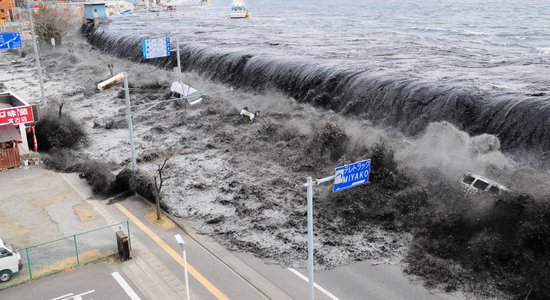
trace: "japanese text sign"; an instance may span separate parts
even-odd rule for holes
[[[33,114],[31,106],[20,106],[18,107],[8,108],[4,109],[0,109],[0,124],[6,124],[10,123],[14,125],[25,123],[30,123],[34,121]]]
[[[347,165],[342,166],[335,169],[335,177],[334,181],[333,192],[335,192],[352,187],[362,184],[367,183],[369,179],[370,169],[371,163],[370,159],[366,160]]]

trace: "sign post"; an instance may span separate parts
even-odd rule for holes
[[[330,176],[320,179],[315,180],[316,185],[333,180],[334,179],[333,192],[336,192],[363,184],[367,183],[369,179],[371,160],[370,159],[335,168],[335,175]],[[307,262],[308,268],[308,300],[314,300],[314,271],[313,254],[314,250],[313,237],[313,182],[312,177],[307,177],[306,182],[304,185],[307,189],[307,215],[308,247],[308,258]]]

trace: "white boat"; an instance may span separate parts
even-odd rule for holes
[[[245,18],[249,17],[249,12],[245,4],[241,2],[233,2],[230,8],[230,18]]]

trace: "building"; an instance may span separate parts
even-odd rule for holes
[[[0,125],[0,170],[18,167],[21,165],[21,161],[19,147],[19,143],[22,139],[20,132],[16,129],[14,125],[10,124]]]
[[[0,19],[3,20],[10,20],[11,12],[11,11],[15,6],[15,0],[0,0]]]
[[[97,17],[100,20],[106,19],[108,17],[106,8],[105,3],[101,2],[101,3],[97,2],[99,3],[85,3],[84,6],[84,16],[86,20],[94,21]]]
[[[21,157],[25,160],[29,158],[29,149],[26,130],[27,126],[38,120],[36,108],[30,105],[19,97],[12,93],[8,92],[4,92],[0,94],[0,136],[1,154],[5,159],[9,154],[9,158],[1,162],[0,168],[10,167],[15,167],[21,165]]]

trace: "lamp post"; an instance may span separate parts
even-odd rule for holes
[[[123,81],[125,94],[125,99],[127,118],[128,125],[129,131],[129,136],[131,148],[131,168],[132,172],[136,172],[137,167],[136,158],[135,148],[133,136],[134,136],[133,131],[132,115],[131,111],[129,91],[128,82],[128,76],[126,72],[122,72],[98,84],[98,89],[101,91],[107,89],[113,85],[122,81]]]
[[[36,68],[37,68],[38,73],[41,92],[41,102],[45,103],[46,100],[45,95],[44,83],[42,75],[42,69],[41,65],[39,52],[37,46],[37,41],[35,37],[34,27],[32,13],[33,15],[33,9],[29,7],[29,16],[31,31],[32,42],[35,55]]]
[[[180,234],[176,234],[175,237],[176,240],[181,247],[182,249],[182,255],[184,262],[185,277],[186,291],[187,300],[190,300],[190,296],[188,278],[188,273],[187,266],[186,253],[184,245],[185,243],[183,239]]]

